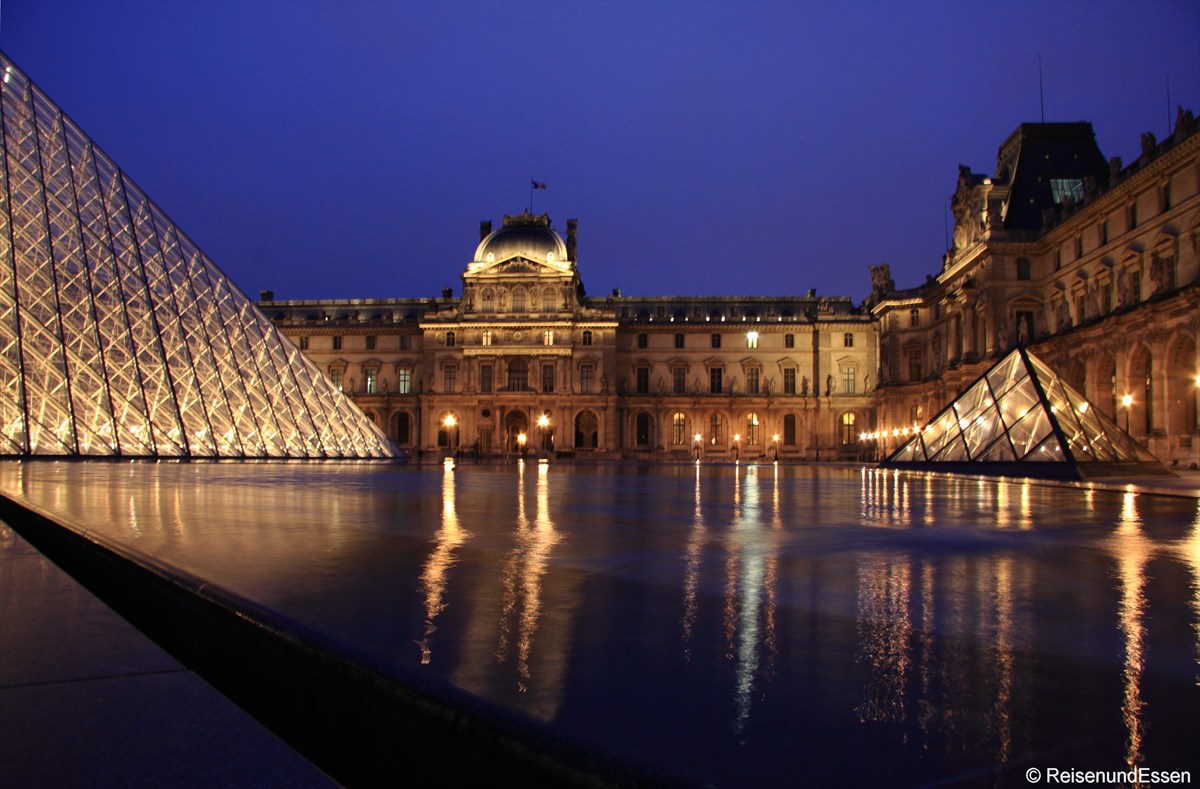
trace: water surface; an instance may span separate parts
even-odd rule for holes
[[[326,635],[358,657],[445,682],[554,726],[571,738],[699,784],[720,786],[909,785],[946,781],[1023,786],[1026,767],[1190,769],[1200,781],[1196,751],[1200,704],[1200,523],[1195,499],[863,470],[761,466],[483,466],[407,467],[373,464],[0,462],[0,489],[52,511],[62,518],[232,591]]]

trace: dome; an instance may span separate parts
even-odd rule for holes
[[[533,216],[526,213],[518,216],[505,216],[503,226],[485,237],[476,249],[475,258],[476,264],[499,262],[519,257],[561,268],[568,263],[566,247],[562,239],[550,226],[548,215]]]

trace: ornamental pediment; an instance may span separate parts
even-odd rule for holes
[[[570,263],[545,263],[518,256],[505,260],[493,262],[489,261],[475,262],[468,264],[467,275],[476,277],[517,275],[524,276],[530,275],[541,276],[559,276],[573,273]]]

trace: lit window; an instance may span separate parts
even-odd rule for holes
[[[366,394],[377,394],[378,378],[378,369],[369,368],[364,371],[365,390]]]
[[[682,413],[676,412],[672,418],[672,442],[674,446],[680,446],[684,445],[687,439],[686,424],[686,416]]]
[[[856,418],[855,413],[845,413],[841,419],[841,444],[846,445],[853,444],[857,438],[854,429]]]
[[[757,445],[759,442],[759,417],[756,413],[752,413],[747,416],[746,424],[747,445]]]
[[[554,330],[545,330],[543,333],[543,345],[549,346],[554,344]]]
[[[1066,202],[1081,203],[1084,198],[1084,189],[1082,179],[1074,178],[1056,179],[1051,177],[1050,182],[1053,201],[1058,204],[1062,204]]]
[[[335,367],[329,369],[329,377],[333,385],[338,391],[342,391],[343,387],[343,369]]]
[[[491,346],[493,343],[493,338],[494,336],[492,331],[483,331],[481,337],[481,344],[484,346]]]
[[[852,367],[843,368],[843,392],[847,394],[852,394],[855,392],[856,370]]]
[[[397,392],[401,394],[409,394],[411,391],[411,369],[404,368],[397,371]]]
[[[758,345],[759,333],[751,331],[746,334],[747,348],[752,349],[757,349]]]

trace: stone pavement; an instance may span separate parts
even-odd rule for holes
[[[6,788],[96,786],[236,787],[241,786],[332,786],[329,778],[101,602],[0,521],[0,785]]]

